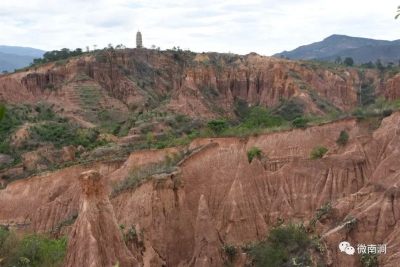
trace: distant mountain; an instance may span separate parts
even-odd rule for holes
[[[4,71],[12,72],[15,69],[19,69],[28,66],[32,62],[34,58],[38,58],[43,56],[46,51],[28,47],[8,46],[0,45],[0,73]]]
[[[42,57],[43,55],[46,51],[38,49],[28,47],[10,46],[0,45],[0,52],[2,53],[19,55],[24,56],[30,56],[35,58]]]
[[[319,42],[314,43],[307,45],[301,46],[291,51],[285,51],[272,55],[275,57],[288,57],[291,59],[295,59],[314,60],[312,59],[333,61],[336,57],[340,56],[343,61],[345,57],[352,57],[356,63],[364,63],[370,61],[374,62],[379,58],[385,63],[392,61],[397,63],[400,59],[400,40],[391,41],[354,37],[343,35],[332,35]]]

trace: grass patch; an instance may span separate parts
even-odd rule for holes
[[[99,101],[103,96],[103,95],[100,90],[101,89],[98,89],[94,86],[76,86],[75,88],[75,92],[79,95],[80,101],[82,105],[83,106],[87,108],[96,107],[101,105],[99,105]]]

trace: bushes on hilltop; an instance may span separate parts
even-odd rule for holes
[[[46,52],[43,56],[42,58],[35,58],[31,64],[30,63],[31,66],[36,65],[42,63],[53,62],[55,61],[68,59],[69,57],[78,56],[83,54],[83,52],[81,48],[76,48],[76,49],[71,51],[71,50],[67,48],[64,48],[60,50],[54,50],[50,52]]]

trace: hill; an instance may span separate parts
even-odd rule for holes
[[[325,62],[297,61],[261,56],[255,53],[244,55],[193,52],[180,50],[120,49],[109,48],[36,65],[8,74],[0,75],[0,103],[6,103],[7,112],[0,125],[0,258],[6,267],[34,261],[39,266],[114,266],[118,260],[121,266],[269,266],[294,264],[298,266],[360,266],[377,260],[385,266],[399,266],[399,188],[400,100],[400,67],[369,69],[358,66],[351,67]],[[388,253],[380,255],[342,256],[338,244],[344,240],[352,244],[386,244]],[[59,240],[63,243],[42,242],[28,232]],[[44,264],[49,255],[57,255],[57,262]],[[53,245],[58,253],[50,253]]]
[[[5,71],[11,72],[15,70],[15,69],[19,69],[28,66],[32,62],[34,58],[38,58],[42,57],[45,51],[29,47],[9,46],[0,45],[0,72]]]
[[[363,63],[371,61],[375,62],[379,57],[384,64],[390,61],[397,63],[400,59],[400,40],[390,41],[370,39],[366,38],[352,37],[344,35],[331,35],[323,40],[323,41],[301,46],[291,51],[285,51],[272,55],[275,57],[288,57],[291,59],[298,59],[311,60],[315,59],[320,60],[327,60],[332,61],[339,56],[343,59],[346,57],[351,57],[358,63]]]

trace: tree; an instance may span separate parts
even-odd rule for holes
[[[337,144],[340,145],[346,145],[348,141],[349,137],[346,131],[344,130],[343,129],[340,133],[340,134],[337,140],[336,141]]]
[[[249,116],[246,120],[244,124],[245,127],[250,128],[268,127],[279,126],[283,124],[284,123],[284,119],[280,116],[271,116],[266,108],[258,106],[257,106],[253,108],[252,109]]]
[[[366,68],[373,69],[374,68],[374,64],[370,61],[367,63],[362,63],[361,66]]]
[[[146,139],[149,149],[150,149],[152,144],[154,141],[154,134],[152,132],[148,132],[146,135]]]
[[[90,53],[88,52],[90,52],[89,46],[86,46],[86,52]]]
[[[2,74],[6,74],[10,73],[6,70],[2,71]]]
[[[318,147],[314,147],[311,152],[311,159],[316,159],[321,158],[325,155],[328,150],[326,147],[320,146],[316,146]]]
[[[337,64],[341,64],[342,62],[342,60],[340,56],[337,56],[335,59],[335,63]]]
[[[151,44],[151,49],[155,50],[156,48],[157,47],[153,44],[152,46]]]
[[[222,132],[227,128],[227,124],[226,120],[220,120],[212,119],[214,120],[210,120],[207,124],[207,128],[211,129],[213,131],[217,134],[221,133]]]
[[[396,20],[400,15],[400,6],[398,6],[398,8],[397,13],[398,13],[395,17]]]
[[[354,60],[350,57],[346,57],[344,61],[344,64],[347,66],[353,66],[354,62]]]
[[[377,59],[375,63],[376,67],[380,70],[384,70],[384,65],[383,65],[381,60],[379,59]]]
[[[3,104],[4,105],[0,105],[0,121],[3,119],[6,111],[5,105]]]

